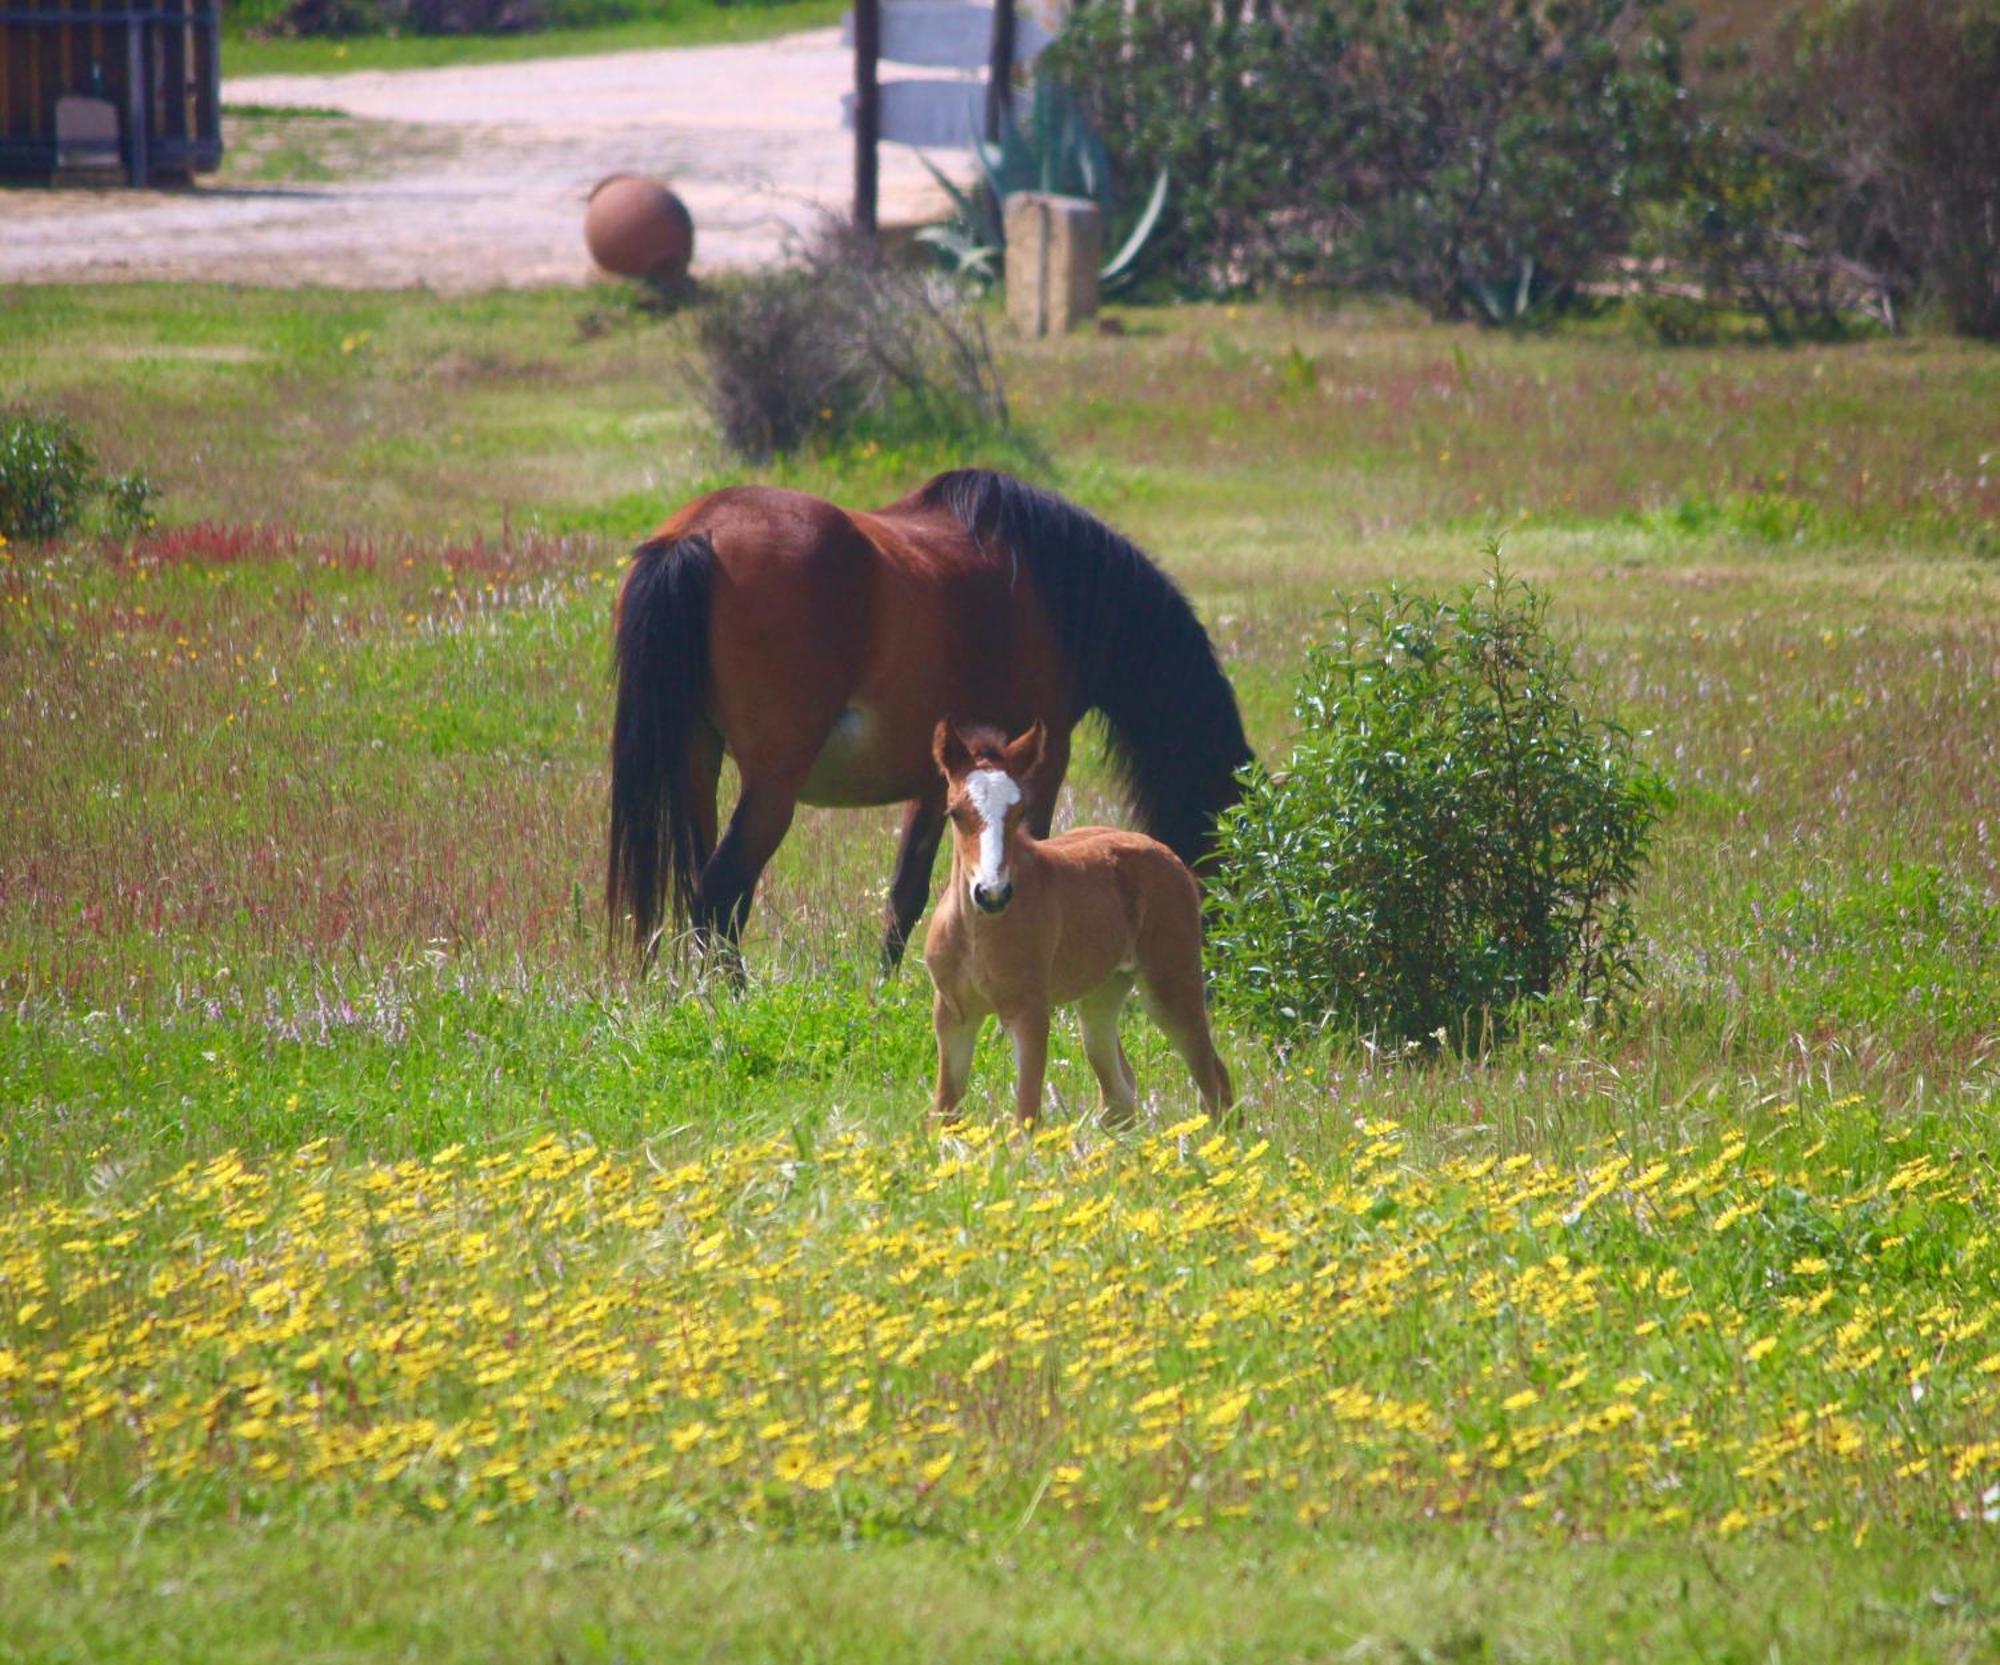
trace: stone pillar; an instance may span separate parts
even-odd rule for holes
[[[1008,317],[1020,335],[1032,338],[1064,334],[1098,310],[1098,272],[1103,259],[1101,215],[1095,203],[1082,199],[1042,193],[1018,193],[1007,198],[1004,209],[1006,245],[1005,282]]]

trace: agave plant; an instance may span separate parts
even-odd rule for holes
[[[925,164],[954,205],[953,220],[917,233],[960,277],[985,286],[1000,277],[1005,238],[999,207],[1011,194],[1032,191],[1080,197],[1096,202],[1108,233],[1115,221],[1117,201],[1107,149],[1065,92],[1051,80],[1036,79],[1025,121],[1016,118],[1011,102],[1005,108],[999,141],[974,140],[974,150],[986,188],[965,190],[924,157]],[[1162,168],[1124,241],[1100,269],[1100,285],[1109,292],[1132,277],[1137,259],[1164,213],[1168,190],[1168,173]]]

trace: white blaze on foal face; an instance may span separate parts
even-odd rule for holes
[[[978,852],[969,881],[970,900],[984,912],[999,912],[1011,897],[1011,883],[1005,860],[1007,826],[1010,813],[1023,801],[1021,786],[1003,770],[987,767],[976,769],[965,777],[965,798],[979,818]]]

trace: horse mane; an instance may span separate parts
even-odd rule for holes
[[[1081,709],[1101,712],[1108,729],[1111,755],[1142,827],[1192,864],[1207,853],[1215,817],[1240,796],[1235,772],[1252,758],[1234,695],[1207,634],[1179,586],[1136,545],[1083,508],[996,470],[962,469],[938,474],[915,494],[920,505],[945,511],[978,540],[1005,548],[1033,577],[1078,690]]]

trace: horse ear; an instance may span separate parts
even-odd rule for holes
[[[933,743],[933,756],[940,770],[950,779],[959,778],[969,771],[972,761],[971,754],[949,718],[939,722],[934,732]]]
[[[1039,768],[1045,751],[1046,729],[1042,720],[1037,719],[1026,732],[1014,739],[1006,748],[1005,759],[1008,773],[1016,779],[1024,779],[1033,775]]]

